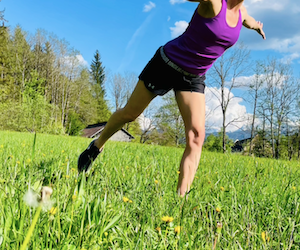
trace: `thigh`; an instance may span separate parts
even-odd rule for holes
[[[175,94],[177,103],[183,119],[185,125],[186,133],[191,130],[195,132],[199,132],[200,131],[205,132],[205,96],[203,93],[186,91],[176,91]]]
[[[153,99],[157,95],[153,93],[148,90],[145,86],[143,81],[139,80],[136,86],[127,103],[124,108],[125,111],[130,114],[135,116],[139,116]]]

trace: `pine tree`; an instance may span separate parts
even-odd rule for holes
[[[14,83],[14,95],[17,97],[14,99],[21,101],[22,94],[25,88],[25,81],[27,81],[31,78],[30,69],[31,51],[30,46],[26,40],[26,33],[22,30],[20,26],[17,26],[14,30],[12,38],[12,52],[13,58],[12,63]]]
[[[104,89],[105,73],[103,65],[102,67],[101,57],[98,50],[97,49],[94,55],[94,59],[92,61],[91,68],[90,66],[91,72],[92,80],[99,88],[100,93],[104,95],[105,94]]]
[[[4,26],[4,22],[8,22],[7,21],[4,17],[4,10],[3,10],[1,11],[0,12],[0,22],[2,22],[2,26]],[[0,1],[1,3],[1,0]]]
[[[96,98],[97,102],[97,112],[96,116],[97,118],[97,122],[102,122],[108,120],[108,119],[111,114],[108,107],[107,102],[105,99],[105,88],[104,90],[105,73],[104,68],[101,61],[101,57],[98,50],[97,49],[94,55],[94,58],[90,67],[90,71],[93,84],[94,97]]]
[[[5,26],[0,26],[0,102],[4,102],[9,100],[12,98],[13,90],[12,65],[11,45],[10,34],[8,28]]]

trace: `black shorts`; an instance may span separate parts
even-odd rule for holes
[[[139,76],[139,79],[143,81],[147,89],[153,93],[161,96],[165,94],[172,89],[175,91],[188,91],[195,92],[204,93],[205,85],[205,75],[193,75],[186,72],[182,70],[176,65],[174,69],[174,63],[172,63],[173,67],[170,66],[163,58],[160,51],[160,47],[156,52],[154,56],[148,63]]]

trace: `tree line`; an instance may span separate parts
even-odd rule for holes
[[[250,135],[243,145],[243,153],[260,157],[283,158],[291,160],[293,158],[300,159],[300,79],[294,75],[291,64],[274,58],[266,58],[265,60],[251,61],[249,50],[242,45],[241,43],[232,50],[222,56],[215,64],[209,73],[209,77],[208,81],[210,85],[219,89],[216,96],[222,111],[222,124],[220,137],[222,138],[222,151],[225,152],[229,150],[228,145],[233,144],[226,135],[226,131],[229,125],[235,125],[237,128],[250,131]],[[238,97],[246,101],[251,108],[251,115],[239,115],[233,118],[227,116],[229,104],[237,97],[232,95],[232,91],[237,89],[243,89],[246,94]],[[245,79],[244,74],[252,76],[248,79]]]
[[[19,131],[32,131],[59,134],[64,133],[75,134],[87,124],[99,122],[105,120],[109,117],[110,113],[105,97],[105,91],[103,86],[104,78],[104,69],[100,60],[100,56],[97,50],[94,59],[89,69],[82,62],[80,53],[71,47],[65,40],[57,38],[56,36],[43,30],[37,30],[35,34],[30,36],[18,26],[12,31],[7,27],[3,25],[0,29],[0,84],[1,88],[0,97],[1,113],[0,125],[2,129],[11,129]]]

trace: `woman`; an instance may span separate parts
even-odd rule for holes
[[[199,164],[203,144],[205,136],[205,97],[204,93],[205,85],[204,81],[206,71],[211,67],[215,60],[221,56],[225,50],[235,44],[238,39],[242,25],[250,29],[256,30],[265,40],[265,35],[263,31],[263,24],[248,15],[247,11],[243,5],[243,0],[197,0],[189,2],[200,2],[186,31],[179,37],[169,42],[159,49],[141,73],[136,87],[127,103],[123,109],[117,111],[112,115],[99,138],[93,141],[85,151],[80,156],[78,160],[78,168],[79,172],[88,170],[94,160],[102,150],[106,141],[126,123],[135,120],[144,110],[154,97],[158,95],[163,95],[173,88],[177,103],[183,119],[185,127],[186,141],[186,147],[181,160],[179,171],[180,171],[177,189],[179,195],[183,196],[189,191]]]

